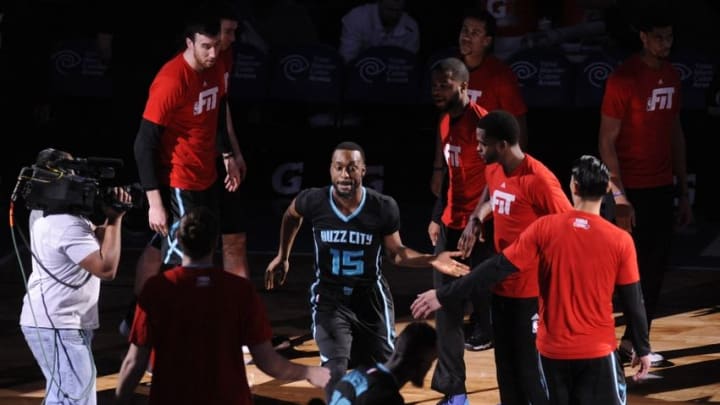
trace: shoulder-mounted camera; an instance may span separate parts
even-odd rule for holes
[[[132,209],[132,204],[126,204],[116,200],[113,195],[110,181],[115,177],[116,169],[123,167],[122,159],[92,157],[84,158],[74,158],[69,153],[50,149],[41,151],[35,164],[21,169],[12,197],[13,202],[19,194],[25,201],[27,208],[41,210],[48,214],[67,213],[77,215],[91,216],[101,204],[106,204],[119,211]],[[126,190],[134,196],[129,186],[125,186]]]

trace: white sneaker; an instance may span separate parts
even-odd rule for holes
[[[656,367],[662,364],[665,360],[664,356],[660,354],[655,352],[652,352],[648,355],[650,356],[651,366]]]
[[[624,363],[632,363],[632,362],[636,355],[633,348],[631,340],[626,339],[622,339],[618,349],[620,356],[621,361]],[[648,355],[650,356],[651,366],[654,367],[660,366],[665,360],[664,356],[656,352],[652,352]]]

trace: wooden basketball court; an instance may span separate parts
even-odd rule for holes
[[[629,405],[720,403],[720,286],[720,270],[685,270],[668,272],[661,302],[661,314],[653,324],[651,340],[654,351],[660,352],[668,359],[663,366],[651,369],[652,377],[640,384],[629,384]],[[298,258],[293,266],[286,284],[280,290],[262,293],[276,333],[290,336],[293,346],[282,353],[294,361],[314,365],[319,363],[317,348],[309,335],[307,291],[312,275],[309,258]],[[132,271],[125,271],[114,281],[103,286],[101,297],[101,327],[96,336],[93,347],[98,371],[98,404],[111,404],[120,363],[127,346],[117,331],[117,325],[126,308],[132,283]],[[16,326],[7,321],[7,327],[0,337],[0,350],[3,354],[0,363],[0,405],[41,404],[43,394],[43,379]],[[271,379],[249,363],[248,375],[257,404],[306,404],[312,398],[322,398],[323,392],[304,382],[287,382]],[[494,370],[493,349],[480,352],[465,352],[468,378],[467,385],[471,404],[499,404],[499,399]],[[393,269],[386,272],[395,298],[398,332],[410,321],[409,306],[416,294],[431,287],[431,270]],[[442,396],[429,388],[430,372],[422,389],[407,385],[401,390],[408,404],[435,404]],[[262,270],[270,257],[253,258],[253,280],[262,292]],[[4,283],[0,292],[19,305],[9,310],[18,312],[23,291]],[[136,404],[146,404],[149,378],[147,374],[137,391]],[[619,317],[618,337],[624,328]],[[626,367],[627,376],[634,372]]]

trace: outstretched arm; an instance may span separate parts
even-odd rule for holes
[[[324,388],[330,378],[330,372],[328,368],[316,366],[307,366],[292,362],[276,352],[269,341],[267,341],[256,345],[248,346],[254,361],[260,370],[269,375],[275,378],[283,380],[300,380],[305,379],[311,384],[320,388]]]
[[[485,290],[519,270],[502,254],[498,254],[487,259],[474,267],[469,274],[457,280],[454,280],[438,289],[438,297],[441,302],[445,302],[469,297],[475,289],[480,289]]]
[[[423,319],[429,316],[443,305],[451,300],[457,300],[469,297],[474,290],[479,289],[485,289],[489,286],[503,279],[518,270],[514,265],[501,254],[487,259],[478,265],[467,275],[444,285],[437,290],[429,290],[419,294],[411,306],[411,310],[414,318],[419,319]]]
[[[303,217],[299,214],[295,208],[295,198],[287,208],[283,216],[280,229],[280,239],[278,252],[275,258],[271,261],[266,270],[265,279],[265,286],[267,290],[273,290],[275,283],[276,271],[280,268],[282,272],[280,276],[279,285],[283,285],[286,279],[287,274],[289,270],[289,264],[288,259],[297,234],[302,224]]]
[[[468,273],[469,266],[453,259],[453,257],[459,257],[462,253],[458,251],[446,251],[436,255],[421,253],[403,245],[398,231],[384,237],[384,247],[389,260],[395,265],[403,267],[420,268],[432,267],[443,273],[457,277]]]

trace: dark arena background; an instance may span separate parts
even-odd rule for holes
[[[370,48],[349,64],[337,53],[342,15],[359,0],[255,1],[237,3],[255,20],[270,47],[265,50],[237,41],[229,95],[235,128],[249,172],[241,187],[250,224],[247,232],[252,278],[265,300],[275,332],[289,336],[294,345],[285,354],[309,365],[318,363],[317,349],[309,333],[307,290],[312,278],[310,227],[303,226],[297,240],[287,287],[270,293],[263,290],[263,274],[276,249],[282,212],[301,188],[328,184],[332,147],[347,139],[364,146],[369,170],[364,183],[394,197],[400,204],[403,242],[419,251],[431,251],[427,228],[435,198],[430,191],[438,112],[430,99],[429,68],[437,59],[455,54],[462,10],[472,1],[407,1],[407,11],[419,21],[422,45],[417,55],[393,48]],[[0,133],[4,151],[0,171],[0,210],[10,213],[10,198],[22,168],[33,164],[38,151],[50,146],[83,157],[122,159],[112,184],[126,185],[138,182],[132,147],[154,72],[179,49],[178,32],[189,2],[122,2],[54,0],[19,0],[0,3]],[[661,300],[661,317],[653,324],[655,349],[665,354],[669,364],[653,371],[655,378],[629,388],[631,404],[720,403],[720,239],[720,201],[716,146],[720,131],[720,3],[714,0],[670,1],[676,9],[675,44],[670,59],[682,78],[682,124],[686,135],[690,194],[695,220],[690,226],[677,230],[670,269]],[[506,58],[518,78],[528,110],[528,152],[552,169],[568,192],[570,163],[582,154],[597,154],[600,105],[606,78],[638,45],[624,8],[613,3],[601,9],[606,31],[601,35],[548,46],[527,46]],[[28,250],[5,221],[0,233],[0,404],[40,404],[43,390],[42,375],[20,333],[18,322],[24,289],[20,270],[30,271]],[[116,329],[131,299],[135,260],[150,235],[142,201],[125,217],[122,264],[116,280],[102,284],[100,326],[94,345],[98,374],[99,403],[110,403],[123,353],[127,345]],[[323,394],[306,383],[285,384],[271,379],[249,364],[258,404],[302,404]],[[432,287],[431,270],[388,269],[386,273],[395,296],[399,329],[410,320],[409,305],[415,294]],[[498,403],[492,351],[466,353],[471,403]],[[402,392],[408,403],[433,404],[441,397],[426,384],[424,389],[406,387]],[[12,213],[15,231],[27,232],[27,209],[19,198]],[[536,3],[554,24],[565,1],[556,0]],[[108,33],[112,47],[98,46],[98,33]],[[138,389],[138,401],[146,400],[147,385]]]

